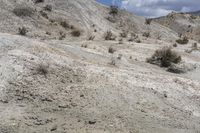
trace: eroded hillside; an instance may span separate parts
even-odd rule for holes
[[[179,35],[176,32],[155,22],[147,25],[144,18],[133,15],[125,11],[120,10],[115,14],[110,13],[111,9],[92,0],[59,0],[55,1],[51,0],[39,1],[35,2],[22,0],[21,1],[1,0],[0,11],[0,30],[4,33],[0,33],[0,126],[0,133],[48,133],[52,132],[57,133],[195,133],[200,132],[200,81],[199,77],[200,71],[200,52],[199,44],[190,39],[186,45],[174,44]],[[147,58],[151,57],[157,49],[161,49],[167,46],[181,56],[181,60],[179,64],[185,73],[174,73],[167,71],[168,68],[161,67],[154,64],[147,63]],[[31,7],[30,14],[26,15],[20,12],[14,12],[20,7]],[[156,59],[163,61],[160,57]],[[73,31],[79,29],[80,32]],[[19,13],[24,15],[15,15]]]

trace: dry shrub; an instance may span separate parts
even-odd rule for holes
[[[128,32],[126,31],[122,31],[124,32],[120,33],[120,35],[122,38],[126,38],[128,34]]]
[[[168,67],[172,64],[174,63],[175,64],[179,63],[181,60],[181,56],[179,56],[175,51],[171,51],[173,50],[169,47],[163,47],[162,49],[156,50],[154,54],[153,53],[152,57],[147,59],[148,64],[149,63],[158,65],[162,67]]]
[[[150,37],[150,32],[145,32],[142,34],[144,37],[148,37],[146,38]]]
[[[146,25],[150,25],[152,21],[152,19],[150,19],[146,18],[145,21],[145,22]]]
[[[176,42],[175,44],[174,42],[173,47],[177,47],[178,46]]]
[[[63,40],[66,36],[66,33],[65,33],[61,31],[60,33],[59,31],[59,40]]]
[[[44,11],[43,11],[38,12],[42,15],[41,16],[47,19],[49,18],[46,12]]]
[[[198,47],[197,43],[193,43],[192,45],[192,49],[193,49],[197,50],[198,48]]]
[[[182,39],[177,39],[176,42],[180,44],[187,44],[189,41],[187,37],[183,37]]]
[[[88,38],[88,40],[92,40],[91,41],[95,39],[95,36],[94,35],[90,35]]]
[[[111,46],[110,48],[109,46],[108,52],[114,54],[112,53],[116,52],[116,49],[115,49]]]
[[[116,39],[116,35],[115,37],[114,35],[111,31],[107,31],[104,36],[105,40],[115,40]]]
[[[135,42],[137,43],[141,43],[141,40],[140,39],[136,39]]]
[[[107,19],[109,21],[112,23],[115,23],[117,20],[115,16],[108,16]]]
[[[71,35],[75,37],[79,37],[81,35],[81,31],[78,29],[74,29],[71,33]]]
[[[44,9],[46,11],[47,11],[51,12],[52,10],[52,5],[49,5],[49,4],[45,6]]]
[[[34,0],[35,5],[36,4],[39,3],[43,3],[45,1],[43,0]]]
[[[67,29],[71,27],[70,26],[66,21],[61,21],[60,24],[63,28]]]
[[[119,10],[118,6],[112,6],[114,5],[110,6],[110,10],[109,14],[113,15],[117,15]]]
[[[26,27],[21,27],[19,28],[18,29],[18,33],[21,35],[25,36],[28,31]]]
[[[36,69],[36,73],[42,75],[44,75],[46,78],[47,73],[48,75],[49,69],[49,64],[40,63],[37,67]]]
[[[19,6],[20,7],[16,7],[13,11],[13,13],[17,16],[21,17],[22,16],[26,17],[26,16],[30,17],[34,14],[34,10],[33,9],[29,7]]]

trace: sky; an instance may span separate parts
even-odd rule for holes
[[[187,12],[200,10],[200,0],[97,0],[97,1],[107,5],[111,5],[113,3],[117,3],[120,7],[128,10],[138,15],[146,17],[157,17],[166,15],[171,12],[173,11],[182,12]]]

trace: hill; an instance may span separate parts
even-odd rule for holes
[[[194,13],[172,13],[168,15],[163,17],[155,18],[154,21],[169,28],[173,30],[180,35],[185,36],[186,36],[191,39],[193,39],[197,41],[199,41],[200,25],[200,17],[193,14],[196,14]]]
[[[178,38],[177,32],[156,22],[146,23],[146,19],[118,9],[114,7],[110,8],[95,2],[94,0],[44,0],[38,0],[34,1],[26,0],[15,1],[11,0],[2,0],[0,6],[0,87],[0,133],[48,133],[52,132],[59,133],[147,133],[193,133],[200,132],[200,94],[199,90],[200,82],[200,52],[199,44],[194,45],[195,40],[189,40],[188,45],[174,45],[175,40]],[[160,61],[171,61],[169,57],[178,56],[181,61],[179,64],[173,64],[167,68],[158,65]],[[147,63],[147,58],[156,56],[154,64]],[[163,52],[166,47],[171,49]],[[162,49],[161,52],[157,49]]]

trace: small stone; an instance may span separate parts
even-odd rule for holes
[[[95,121],[90,121],[87,123],[91,124],[95,124],[97,122]]]
[[[146,113],[146,111],[142,109],[141,108],[141,112]]]
[[[57,125],[54,125],[51,129],[50,131],[54,131],[57,130]]]

